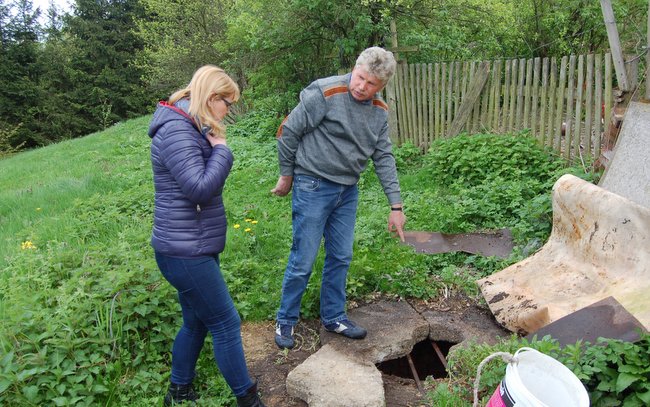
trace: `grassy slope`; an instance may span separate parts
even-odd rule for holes
[[[4,325],[0,335],[0,353],[7,354],[0,362],[0,401],[21,405],[35,405],[58,397],[58,402],[82,405],[109,404],[129,401],[130,405],[158,402],[168,373],[168,352],[179,318],[174,292],[159,275],[149,244],[153,199],[147,130],[149,116],[120,124],[96,134],[0,160],[0,319]],[[273,133],[249,121],[240,123],[229,142],[237,160],[223,194],[230,226],[226,251],[222,255],[222,269],[243,319],[272,319],[278,305],[283,272],[291,240],[290,198],[272,197],[269,192],[278,177]],[[475,278],[516,259],[504,262],[456,253],[433,256],[415,254],[408,248],[400,245],[386,233],[387,202],[372,171],[365,172],[360,181],[361,192],[355,244],[355,257],[348,277],[348,294],[353,299],[377,291],[412,297],[433,297],[443,287],[476,294]],[[420,171],[424,161],[407,149],[398,154],[408,218],[413,228],[454,232],[476,227],[513,227],[519,220],[485,216],[487,208],[499,215],[501,201],[511,204],[511,188],[482,202],[485,193],[479,190],[474,196],[463,190],[455,197],[448,188],[432,184],[430,170]],[[229,399],[223,380],[213,367],[209,351],[204,352],[200,361],[200,378],[210,399]],[[317,318],[320,256],[302,304],[304,318]],[[469,163],[481,160],[494,161],[489,150],[468,158]],[[21,249],[25,241],[33,242],[34,249]],[[465,153],[469,146],[452,147]],[[468,163],[458,166],[464,172]],[[487,140],[487,148],[495,141]]]
[[[149,117],[142,117],[89,136],[18,154],[0,161],[0,217],[3,226],[0,235],[0,318],[6,323],[0,338],[3,351],[13,358],[4,361],[8,369],[16,372],[0,378],[0,389],[6,390],[0,397],[25,405],[59,395],[61,401],[93,404],[94,400],[136,399],[159,392],[168,369],[167,351],[178,316],[173,292],[158,274],[149,244],[153,192],[149,159],[149,139],[146,134]],[[227,248],[222,257],[223,270],[243,319],[272,318],[278,303],[283,271],[291,240],[290,199],[273,197],[268,193],[276,182],[277,168],[274,137],[271,133],[267,140],[232,139],[230,144],[236,156],[236,162],[224,193],[230,225]],[[368,291],[365,274],[377,274],[371,264],[382,262],[376,255],[369,260],[367,254],[374,239],[397,249],[395,261],[405,252],[387,237],[384,228],[386,202],[380,192],[364,198],[362,213],[375,212],[377,205],[385,210],[374,220],[379,230],[360,224],[360,237],[363,241],[351,283],[352,295]],[[93,384],[84,388],[71,379],[66,383],[63,373],[52,370],[52,365],[67,358],[74,360],[74,374]],[[316,274],[305,297],[305,317],[314,317],[317,309],[319,278]],[[220,383],[220,377],[211,366],[209,353],[201,358],[211,382]],[[89,372],[83,367],[96,363],[109,363],[102,371]],[[22,245],[29,240],[35,247],[23,249]],[[117,343],[117,355],[107,351]],[[53,383],[67,387],[57,389]]]

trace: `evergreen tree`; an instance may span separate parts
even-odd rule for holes
[[[0,51],[0,128],[6,132],[10,131],[13,136],[11,142],[13,146],[25,143],[28,147],[43,143],[39,136],[34,131],[34,118],[37,114],[41,93],[38,85],[38,81],[41,71],[38,62],[39,45],[38,38],[40,27],[38,23],[39,12],[33,10],[32,0],[21,0],[8,4],[0,1],[0,34],[1,38]]]
[[[66,72],[61,81],[60,85],[65,87],[66,108],[75,116],[73,134],[75,136],[104,128],[118,121],[144,114],[151,103],[146,95],[141,77],[142,73],[132,62],[143,47],[143,43],[133,34],[135,18],[142,18],[143,11],[137,0],[77,0],[74,14],[64,18],[67,50]]]

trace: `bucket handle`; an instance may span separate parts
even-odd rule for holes
[[[474,383],[473,396],[474,400],[473,403],[473,407],[478,407],[478,388],[480,383],[481,371],[484,365],[494,358],[500,357],[504,362],[516,364],[518,361],[516,355],[520,352],[518,351],[513,355],[507,352],[496,352],[484,358],[478,366],[477,371],[477,375]],[[526,349],[533,349],[529,348],[523,348],[519,350]]]

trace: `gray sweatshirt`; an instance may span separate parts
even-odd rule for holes
[[[299,103],[281,125],[278,131],[278,153],[281,176],[291,176],[302,174],[320,177],[329,181],[345,185],[353,185],[357,183],[362,172],[366,169],[369,157],[373,160],[376,173],[390,204],[401,203],[400,190],[392,147],[388,132],[387,114],[388,107],[378,94],[371,100],[360,102],[354,99],[348,91],[351,74],[320,79],[313,82],[301,92]]]

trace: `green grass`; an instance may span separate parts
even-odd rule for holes
[[[0,352],[0,404],[7,405],[87,405],[147,405],[160,403],[169,373],[169,350],[181,316],[174,292],[158,272],[149,243],[153,205],[153,191],[147,131],[149,116],[119,124],[101,133],[22,153],[0,160]],[[360,199],[355,241],[355,256],[348,276],[348,298],[360,299],[377,292],[412,298],[433,298],[444,288],[478,296],[475,280],[513,263],[544,242],[550,231],[550,188],[561,173],[580,170],[568,168],[525,136],[494,136],[486,135],[438,141],[424,157],[411,145],[396,150],[409,229],[454,232],[506,227],[513,228],[517,242],[515,253],[507,260],[453,253],[432,256],[416,253],[389,236],[386,226],[388,203],[371,168],[360,179]],[[243,320],[272,319],[278,306],[283,273],[291,242],[290,197],[280,198],[270,195],[278,174],[274,134],[279,120],[272,115],[254,112],[229,128],[229,144],[237,158],[223,194],[229,223],[227,247],[221,257],[223,272]],[[200,358],[198,383],[204,398],[200,405],[221,405],[232,399],[206,348]],[[317,318],[322,253],[300,309],[304,318]]]

